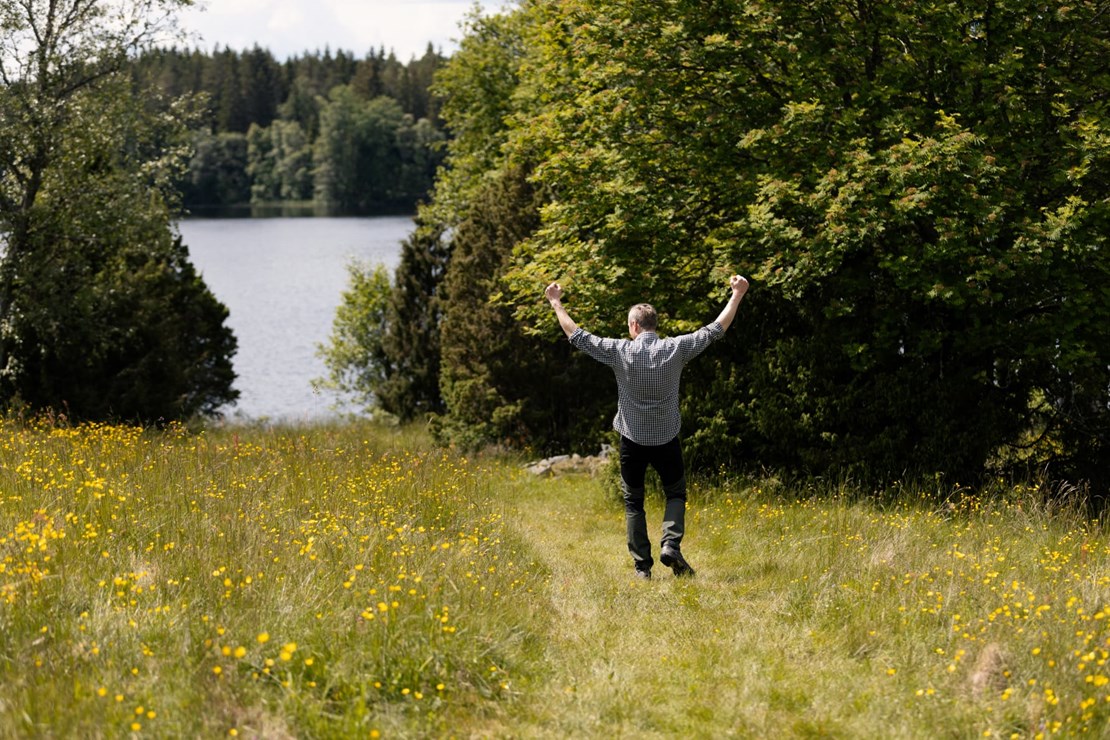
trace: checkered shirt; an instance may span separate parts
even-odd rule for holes
[[[670,442],[680,431],[679,391],[680,379],[684,366],[725,333],[719,322],[715,321],[693,333],[661,339],[654,331],[644,331],[633,340],[600,338],[578,327],[568,339],[572,345],[613,370],[618,386],[618,406],[612,427],[621,435],[640,445],[653,446]]]

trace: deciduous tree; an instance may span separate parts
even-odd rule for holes
[[[111,3],[92,0],[32,0],[0,3],[0,229],[5,235],[0,270],[0,403],[54,409],[80,419],[169,420],[210,412],[236,398],[230,361],[236,341],[224,324],[227,313],[199,279],[171,225],[177,206],[173,184],[183,168],[188,146],[185,122],[192,115],[187,101],[138,101],[121,67],[127,56],[164,33],[179,2],[144,0]]]
[[[494,122],[486,135],[470,138],[471,160],[494,151],[485,172],[503,171],[508,162],[529,162],[535,183],[551,197],[533,234],[518,245],[508,277],[519,318],[557,334],[535,291],[556,277],[567,286],[577,320],[605,333],[619,333],[626,306],[645,298],[657,304],[670,331],[687,329],[711,317],[724,276],[737,269],[755,277],[749,310],[722,353],[720,393],[710,406],[688,397],[687,431],[712,446],[759,455],[761,461],[825,472],[850,469],[885,480],[906,473],[947,473],[962,480],[1003,457],[1025,455],[1092,478],[1104,476],[1110,412],[1108,272],[1107,93],[1110,69],[1110,17],[1103,3],[798,2],[568,0],[525,4],[513,14],[519,53],[497,116],[486,115],[486,90],[503,78],[452,62],[445,77],[463,94],[461,122]],[[443,203],[476,201],[475,177],[449,173],[436,191]]]

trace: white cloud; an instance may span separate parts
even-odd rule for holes
[[[473,6],[472,0],[208,0],[186,10],[180,15],[183,28],[197,35],[191,43],[205,49],[227,46],[236,49],[245,49],[257,44],[272,51],[279,59],[308,51],[345,49],[360,56],[373,49],[393,50],[402,61],[422,55],[428,43],[448,53],[454,50],[461,32],[458,26]],[[479,4],[488,12],[497,11],[507,0],[485,0]]]
[[[269,31],[277,33],[286,33],[296,29],[305,21],[304,13],[292,2],[285,2],[279,4],[273,11],[267,26]]]

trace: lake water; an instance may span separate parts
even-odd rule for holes
[[[413,220],[409,215],[356,218],[284,218],[186,219],[178,225],[193,262],[211,291],[230,311],[228,323],[239,341],[234,363],[240,397],[238,404],[223,410],[230,419],[308,421],[332,416],[335,396],[315,389],[312,381],[327,374],[323,363],[316,355],[317,345],[327,341],[342,292],[347,288],[347,265],[353,260],[384,264],[391,272],[399,260],[401,242],[413,231]]]

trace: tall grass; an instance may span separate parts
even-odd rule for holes
[[[854,488],[814,490],[726,478],[723,482],[692,490],[684,551],[699,573],[694,580],[677,579],[658,564],[651,582],[635,583],[624,546],[621,508],[591,480],[535,482],[524,496],[545,501],[542,517],[521,508],[517,523],[551,571],[553,626],[548,652],[549,684],[517,708],[513,736],[768,737],[930,738],[1104,736],[1110,731],[1110,607],[1110,542],[1104,527],[1036,485],[1001,486],[977,496],[954,492],[943,501],[931,491],[865,494]],[[649,501],[649,520],[658,526],[663,501]]]
[[[0,736],[516,737],[1066,737],[1110,733],[1110,539],[1104,526],[1039,485],[1000,485],[987,492],[865,494],[847,483],[821,489],[726,477],[691,489],[684,551],[699,574],[679,580],[657,564],[652,582],[636,581],[624,543],[623,511],[601,481],[586,476],[534,479],[506,460],[473,459],[431,447],[419,433],[362,425],[151,432],[127,427],[3,426],[0,437]],[[656,496],[647,510],[657,528],[663,504]]]
[[[710,537],[753,553],[736,563],[739,578],[751,587],[802,655],[811,654],[816,676],[836,667],[826,680],[852,702],[881,694],[883,702],[864,701],[887,716],[887,727],[902,727],[909,736],[925,733],[1007,737],[1105,730],[1110,712],[1107,663],[1109,645],[1104,608],[1110,600],[1107,537],[1099,524],[1085,520],[1080,509],[1045,505],[1050,499],[1037,487],[1020,486],[938,504],[933,496],[906,496],[883,507],[848,496],[786,499],[744,495],[742,490],[718,499],[700,514]]]
[[[489,493],[499,474],[457,455],[433,449],[418,439],[367,426],[280,430],[246,429],[193,434],[102,426],[26,428],[8,424],[0,430],[0,735],[113,736],[139,731],[158,736],[359,736],[433,732],[456,723],[453,712],[494,713],[529,665],[543,571],[519,551],[496,497]]]

